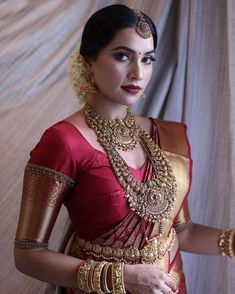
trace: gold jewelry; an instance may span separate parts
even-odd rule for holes
[[[81,101],[83,103],[86,101],[87,97],[96,93],[97,93],[97,89],[95,85],[92,81],[92,74],[85,67],[84,63],[84,59],[80,54],[80,44],[78,44],[74,51],[70,56],[69,61],[68,72],[72,85],[73,89],[74,89],[77,96]]]
[[[95,286],[93,282],[93,278],[96,265],[97,267],[98,262],[93,262],[90,268],[88,275],[88,287],[90,288],[91,292],[95,292]]]
[[[15,247],[22,249],[26,249],[39,248],[48,248],[48,242],[40,242],[24,240],[17,240],[17,238],[14,242]]]
[[[142,98],[140,99],[144,99],[146,97],[145,94],[146,93],[142,93],[140,97]]]
[[[218,239],[218,248],[221,255],[224,256],[231,257],[229,258],[235,259],[235,254],[233,248],[233,241],[235,233],[235,229],[231,229],[233,230],[223,231],[221,232]]]
[[[93,273],[93,278],[94,292],[101,294],[106,293],[102,291],[101,284],[101,276],[103,268],[107,262],[103,261],[97,263]]]
[[[88,256],[92,256],[96,259],[107,261],[112,261],[123,262],[126,264],[136,264],[140,263],[145,264],[153,264],[157,261],[162,259],[172,247],[176,239],[176,233],[174,228],[171,228],[168,237],[156,237],[148,241],[148,243],[141,249],[131,247],[129,248],[113,248],[109,246],[103,246],[96,243],[92,243],[76,236],[72,245],[71,251],[72,255],[77,256],[76,252],[82,252]]]
[[[138,10],[133,9],[134,12],[138,18],[137,24],[135,29],[138,35],[145,39],[151,37],[152,33],[149,25],[145,19],[144,15]]]
[[[92,290],[89,285],[89,273],[92,266],[94,262],[94,260],[86,260],[86,261],[82,263],[79,267],[78,271],[77,280],[78,288],[86,293],[92,293]]]
[[[107,262],[104,266],[104,268],[102,274],[102,287],[105,293],[113,293],[111,292],[113,291],[109,290],[107,282],[107,276],[108,270],[112,263]]]
[[[124,189],[126,193],[126,197],[132,210],[138,215],[146,220],[154,223],[157,222],[161,225],[164,220],[167,219],[170,213],[173,208],[177,189],[176,180],[169,162],[164,153],[145,131],[138,127],[135,128],[139,130],[140,142],[145,150],[153,168],[154,174],[154,178],[143,183],[141,183],[135,180],[127,164],[123,159],[115,148],[116,147],[102,129],[94,122],[96,115],[92,116],[91,113],[91,106],[85,106],[85,114],[89,125],[95,132],[98,138],[99,142],[106,152],[113,170],[120,184]],[[133,115],[132,117],[133,124],[138,126]],[[99,116],[97,120],[100,120],[101,116]]]
[[[176,233],[179,233],[183,231],[189,226],[193,223],[191,219],[182,224],[178,225],[175,229]]]
[[[123,271],[124,267],[124,263],[119,262],[115,262],[113,263],[112,264],[112,286],[113,290],[112,293],[117,294],[124,294],[126,293],[124,283]]]
[[[100,140],[109,142],[118,149],[123,151],[132,150],[135,148],[140,139],[140,129],[136,122],[135,118],[133,114],[132,115],[128,109],[127,114],[124,120],[117,119],[113,120],[106,119],[97,114],[90,106],[89,104],[86,104],[84,108],[88,123],[95,132],[100,135],[97,135]]]
[[[89,70],[85,69],[84,62],[83,58],[80,56],[79,55],[78,60],[81,59],[82,65],[82,69],[85,81],[81,82],[80,84],[80,88],[81,92],[93,94],[96,94],[97,92],[97,90],[92,80],[92,74]]]

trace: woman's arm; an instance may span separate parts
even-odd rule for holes
[[[15,263],[17,269],[25,274],[35,278],[42,281],[50,283],[55,285],[59,285],[67,287],[77,287],[77,274],[79,266],[82,262],[82,260],[63,254],[47,249],[21,249],[15,247],[14,251]]]
[[[186,229],[179,233],[178,234],[180,251],[181,250],[188,252],[196,253],[201,254],[215,255],[219,255],[218,243],[218,239],[220,234],[222,231],[221,230],[205,226],[198,224],[190,224]]]
[[[15,248],[14,252],[15,258],[15,262],[17,269],[26,274],[39,280],[53,284],[71,288],[78,288],[77,279],[78,268],[83,261],[72,257],[46,249],[23,249]],[[146,291],[145,293],[164,293],[169,293],[169,291],[176,291],[177,289],[176,285],[172,278],[157,267],[153,265],[137,264],[139,265],[126,265],[124,272],[124,279],[126,290],[130,291],[135,294],[140,294]],[[111,279],[111,272],[109,275],[108,283],[110,289],[112,284]]]

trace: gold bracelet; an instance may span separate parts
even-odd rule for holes
[[[230,258],[235,259],[235,255],[233,247],[233,241],[235,233],[235,229],[231,229],[233,230],[230,230],[229,239],[229,254]]]
[[[186,222],[175,227],[176,234],[177,233],[179,233],[185,230],[188,226],[192,224],[192,220],[191,219]]]
[[[94,260],[86,260],[86,261],[82,263],[79,267],[78,271],[77,280],[78,288],[86,293],[91,293],[92,291],[89,286],[89,274],[91,267],[94,262]]]
[[[101,284],[101,276],[102,270],[106,263],[108,262],[104,261],[101,261],[103,262],[98,262],[96,265],[95,270],[94,268],[93,279],[92,277],[94,288],[94,292],[99,293],[97,294],[101,294],[106,293],[102,291]]]
[[[124,263],[122,262],[116,262],[112,263],[112,286],[113,290],[112,293],[117,294],[126,294],[124,283],[123,271],[124,267]]]
[[[233,248],[233,239],[235,234],[235,230],[233,228],[232,230],[224,231],[221,232],[218,239],[218,248],[221,255],[224,256],[229,257],[234,259],[235,257],[234,251]]]
[[[106,263],[103,270],[102,275],[102,287],[105,293],[113,293],[111,292],[113,291],[109,290],[107,280],[107,275],[109,267],[113,264],[111,263]]]

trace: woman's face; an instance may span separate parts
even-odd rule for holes
[[[94,76],[94,81],[98,89],[98,92],[95,98],[102,98],[102,100],[107,99],[112,102],[124,105],[131,105],[135,103],[144,91],[151,77],[152,71],[152,67],[154,60],[154,55],[153,38],[143,39],[137,34],[133,28],[126,28],[119,31],[111,42],[101,50],[97,58],[90,62],[90,68]]]

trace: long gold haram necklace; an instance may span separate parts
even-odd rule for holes
[[[133,125],[135,129],[138,129],[139,135],[138,137],[140,142],[145,150],[153,168],[154,174],[153,178],[143,183],[137,182],[133,177],[127,164],[117,151],[113,142],[112,138],[107,139],[107,134],[104,134],[105,131],[100,124],[96,124],[100,117],[87,103],[84,109],[88,124],[96,133],[99,142],[106,152],[113,170],[120,184],[124,189],[130,206],[133,211],[142,218],[153,223],[158,222],[161,228],[163,220],[168,218],[171,211],[172,211],[177,189],[176,180],[168,160],[163,152],[147,133],[139,127],[132,113],[126,114],[132,117]],[[109,120],[102,118],[102,125],[105,121],[106,129],[109,124]]]

